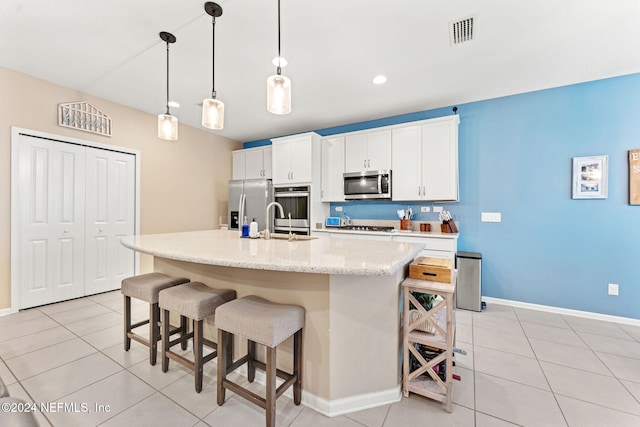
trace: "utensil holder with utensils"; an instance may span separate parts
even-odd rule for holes
[[[409,219],[401,219],[400,222],[400,230],[412,230],[412,221]]]

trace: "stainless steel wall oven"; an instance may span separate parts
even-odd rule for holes
[[[310,235],[310,188],[307,186],[298,186],[296,187],[283,187],[274,189],[274,197],[275,201],[281,204],[285,215],[284,219],[278,218],[276,209],[276,217],[274,223],[274,233],[289,233],[290,230],[293,234]]]

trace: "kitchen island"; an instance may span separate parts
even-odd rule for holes
[[[240,239],[236,231],[212,230],[204,231],[122,237],[122,244],[131,249],[154,256],[154,270],[174,276],[184,276],[212,287],[234,289],[239,297],[253,294],[275,302],[304,306],[306,312],[303,345],[302,401],[307,406],[329,416],[338,415],[401,400],[402,328],[401,322],[402,300],[400,284],[408,273],[408,265],[422,249],[422,244],[319,238],[310,240],[254,239]],[[278,367],[287,370],[291,367],[292,343],[290,339],[278,348]],[[246,343],[236,338],[236,357],[246,349]],[[211,321],[204,332],[211,338],[216,338]]]

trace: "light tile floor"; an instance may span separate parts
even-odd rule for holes
[[[481,313],[457,310],[457,347],[466,350],[467,355],[456,355],[456,372],[462,379],[454,385],[453,413],[447,413],[439,403],[413,394],[397,403],[337,417],[328,418],[303,406],[296,406],[284,396],[277,401],[277,424],[283,426],[479,426],[640,426],[640,327],[491,304]],[[0,374],[12,395],[33,402],[62,402],[77,405],[66,410],[36,414],[42,426],[238,426],[264,426],[264,415],[261,410],[230,393],[224,407],[216,406],[215,363],[205,365],[204,387],[200,395],[194,392],[191,372],[171,361],[169,373],[161,373],[161,363],[150,367],[146,348],[134,341],[128,353],[122,349],[122,295],[117,291],[102,294],[27,310],[0,318]],[[134,321],[147,318],[148,304],[133,302]],[[109,409],[95,410],[97,404]]]

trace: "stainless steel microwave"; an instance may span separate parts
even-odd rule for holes
[[[352,173],[344,173],[344,192],[345,200],[381,199],[391,199],[391,170],[372,170]]]

